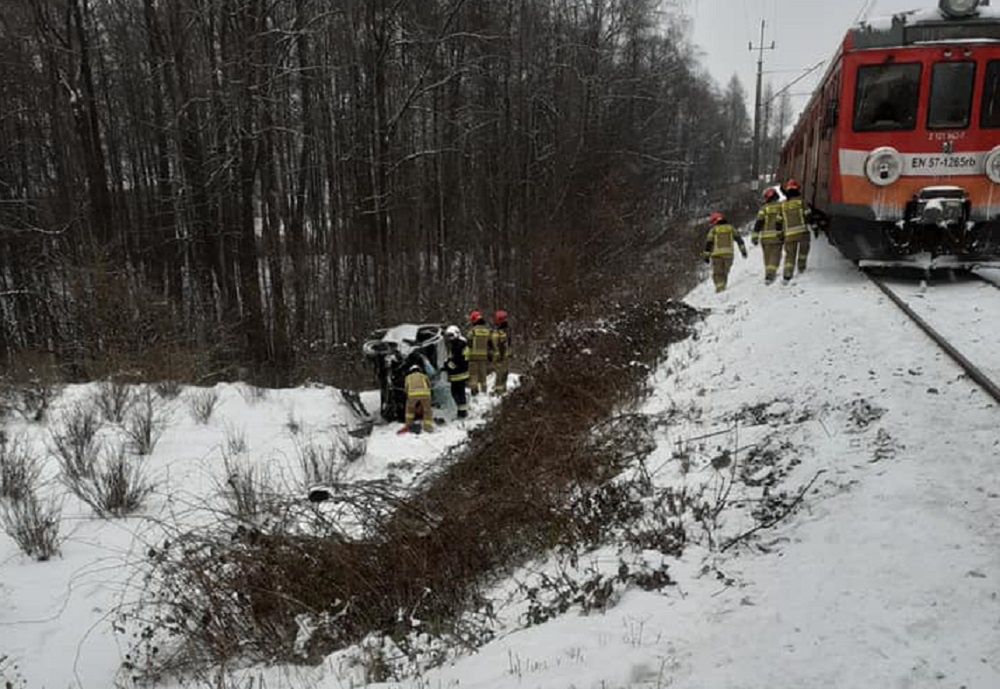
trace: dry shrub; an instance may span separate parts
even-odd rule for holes
[[[94,397],[94,402],[103,415],[104,419],[111,423],[121,423],[134,402],[134,394],[132,386],[119,378],[114,377],[100,383]]]
[[[245,431],[234,427],[227,426],[225,430],[224,445],[225,453],[230,456],[244,454],[248,449],[248,445]]]
[[[246,403],[253,406],[267,399],[269,392],[268,388],[249,384],[244,384],[238,388],[241,395]]]
[[[177,398],[183,390],[183,386],[179,380],[168,379],[154,383],[153,387],[157,394],[164,400],[172,400]]]
[[[218,392],[214,389],[202,389],[189,392],[187,398],[188,406],[192,416],[197,423],[203,424],[207,424],[211,418],[217,405],[219,398]]]
[[[132,513],[139,509],[153,488],[146,480],[141,466],[129,458],[123,445],[106,447],[99,462],[95,466],[91,476],[71,476],[64,474],[63,479],[67,486],[75,495],[92,508],[97,515],[103,518],[120,518]]]
[[[40,499],[33,486],[17,499],[0,499],[0,523],[5,531],[18,546],[23,553],[39,561],[46,561],[59,553],[60,538],[59,533],[61,507],[53,500],[44,502]]]
[[[355,438],[345,431],[342,431],[337,434],[337,444],[342,460],[346,463],[353,463],[364,457],[367,453],[367,438]]]
[[[302,444],[296,443],[296,452],[302,479],[302,485],[306,488],[317,485],[329,485],[338,481],[341,474],[341,462],[336,444],[332,443],[325,446],[312,441]]]
[[[414,618],[439,631],[482,600],[478,589],[491,578],[552,547],[569,546],[587,537],[577,522],[574,495],[601,487],[652,446],[649,442],[623,441],[637,426],[627,420],[602,427],[614,412],[641,399],[650,367],[657,364],[667,344],[687,336],[697,312],[674,302],[655,301],[638,306],[619,307],[614,319],[588,327],[565,328],[548,351],[498,407],[489,422],[471,433],[468,444],[443,461],[444,468],[418,487],[410,499],[399,499],[384,487],[334,486],[336,516],[325,531],[238,530],[220,537],[218,530],[192,535],[154,554],[159,600],[167,602],[158,626],[218,662],[237,655],[260,659],[317,657],[376,633],[405,637]],[[329,452],[316,454],[306,448],[299,459],[308,481],[335,478]],[[316,622],[306,645],[296,634],[303,615]],[[335,524],[351,524],[354,528],[346,535]]]
[[[124,425],[124,432],[129,439],[133,450],[138,455],[143,456],[151,454],[167,425],[167,418],[157,403],[157,398],[151,388],[147,388],[137,395],[137,400]]]
[[[64,475],[74,479],[92,476],[99,449],[96,439],[96,435],[101,426],[96,405],[79,404],[64,414],[59,424],[50,432],[53,449]]]
[[[287,525],[288,509],[279,497],[282,493],[276,490],[274,481],[266,466],[257,465],[246,455],[231,454],[223,449],[222,455],[226,478],[219,491],[225,505],[222,515],[229,521],[246,526],[281,530]]]
[[[20,500],[30,495],[36,486],[41,474],[41,465],[37,456],[30,452],[25,441],[21,438],[8,439],[5,433],[0,432],[0,498],[5,498],[13,500]]]

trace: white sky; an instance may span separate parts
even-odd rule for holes
[[[800,75],[802,70],[831,57],[848,29],[866,5],[874,5],[871,16],[891,14],[899,11],[937,6],[937,0],[680,0],[693,22],[693,38],[705,53],[704,64],[720,86],[724,86],[735,71],[748,91],[749,106],[752,111],[757,54],[751,54],[748,47],[750,41],[758,45],[761,19],[767,20],[766,43],[775,41],[776,49],[765,54],[765,79],[771,78],[777,90]],[[814,74],[792,87],[793,101],[797,114],[825,69],[825,65]]]

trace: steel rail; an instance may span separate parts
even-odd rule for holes
[[[961,367],[966,374],[997,402],[1000,403],[1000,387],[987,376],[926,321],[920,316],[900,297],[879,278],[866,272],[867,277],[901,310],[952,359]]]

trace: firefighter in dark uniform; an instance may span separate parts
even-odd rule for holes
[[[499,310],[494,313],[494,325],[491,336],[490,349],[490,357],[495,375],[493,393],[499,395],[506,393],[509,371],[510,349],[510,336],[507,311]]]
[[[727,222],[723,214],[719,212],[713,212],[709,218],[710,228],[707,235],[704,256],[705,263],[712,263],[713,279],[717,293],[725,290],[727,286],[728,276],[734,260],[734,242],[737,246],[743,258],[747,258],[747,252],[745,244],[742,238],[732,225]]]
[[[797,180],[791,179],[781,188],[786,198],[782,205],[782,219],[784,230],[784,245],[785,257],[783,278],[786,282],[792,279],[796,268],[800,273],[806,271],[810,246],[809,223],[811,219],[811,210],[805,203],[801,195],[801,188]]]
[[[474,397],[481,390],[487,393],[487,379],[488,373],[490,344],[492,337],[492,330],[478,310],[473,310],[470,315],[470,327],[465,336],[467,341],[466,355],[469,365],[469,390]]]
[[[434,425],[432,407],[432,390],[429,378],[418,365],[410,365],[405,380],[406,404],[404,418],[406,423],[400,432],[406,432],[412,428],[418,411],[420,412],[423,430],[429,432],[434,431]]]
[[[470,377],[469,366],[465,351],[467,347],[467,342],[456,325],[450,325],[444,333],[448,351],[448,359],[445,365],[447,371],[452,396],[457,407],[457,418],[463,419],[468,417],[468,405],[466,387]]]
[[[783,220],[782,213],[783,207],[778,192],[773,188],[768,188],[764,193],[764,205],[760,210],[751,237],[753,245],[761,244],[765,268],[765,283],[770,284],[775,280],[780,263],[783,243]]]

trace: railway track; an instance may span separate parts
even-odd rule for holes
[[[942,333],[942,326],[949,327],[948,320],[953,330],[963,328],[955,318],[935,317],[935,308],[915,307],[913,303],[923,298],[922,294],[906,296],[880,276],[865,272],[869,279],[930,338],[952,359],[960,366],[967,375],[999,404],[1000,399],[1000,361],[995,354],[989,354],[995,349],[999,338],[996,334],[1000,329],[1000,324],[988,321],[982,326],[990,330],[982,340],[970,339],[968,332],[964,333],[965,342],[954,342],[963,338]],[[963,303],[957,290],[952,289],[951,304],[957,310],[970,310],[977,301],[973,299]],[[992,300],[1000,304],[1000,284],[983,276],[975,275],[976,280],[967,284],[987,283],[998,289],[985,292],[995,296]],[[1000,310],[988,309],[986,314],[1000,314]],[[942,285],[941,289],[947,290],[955,285]],[[979,359],[978,365],[971,358]],[[931,290],[939,289],[931,286]]]

